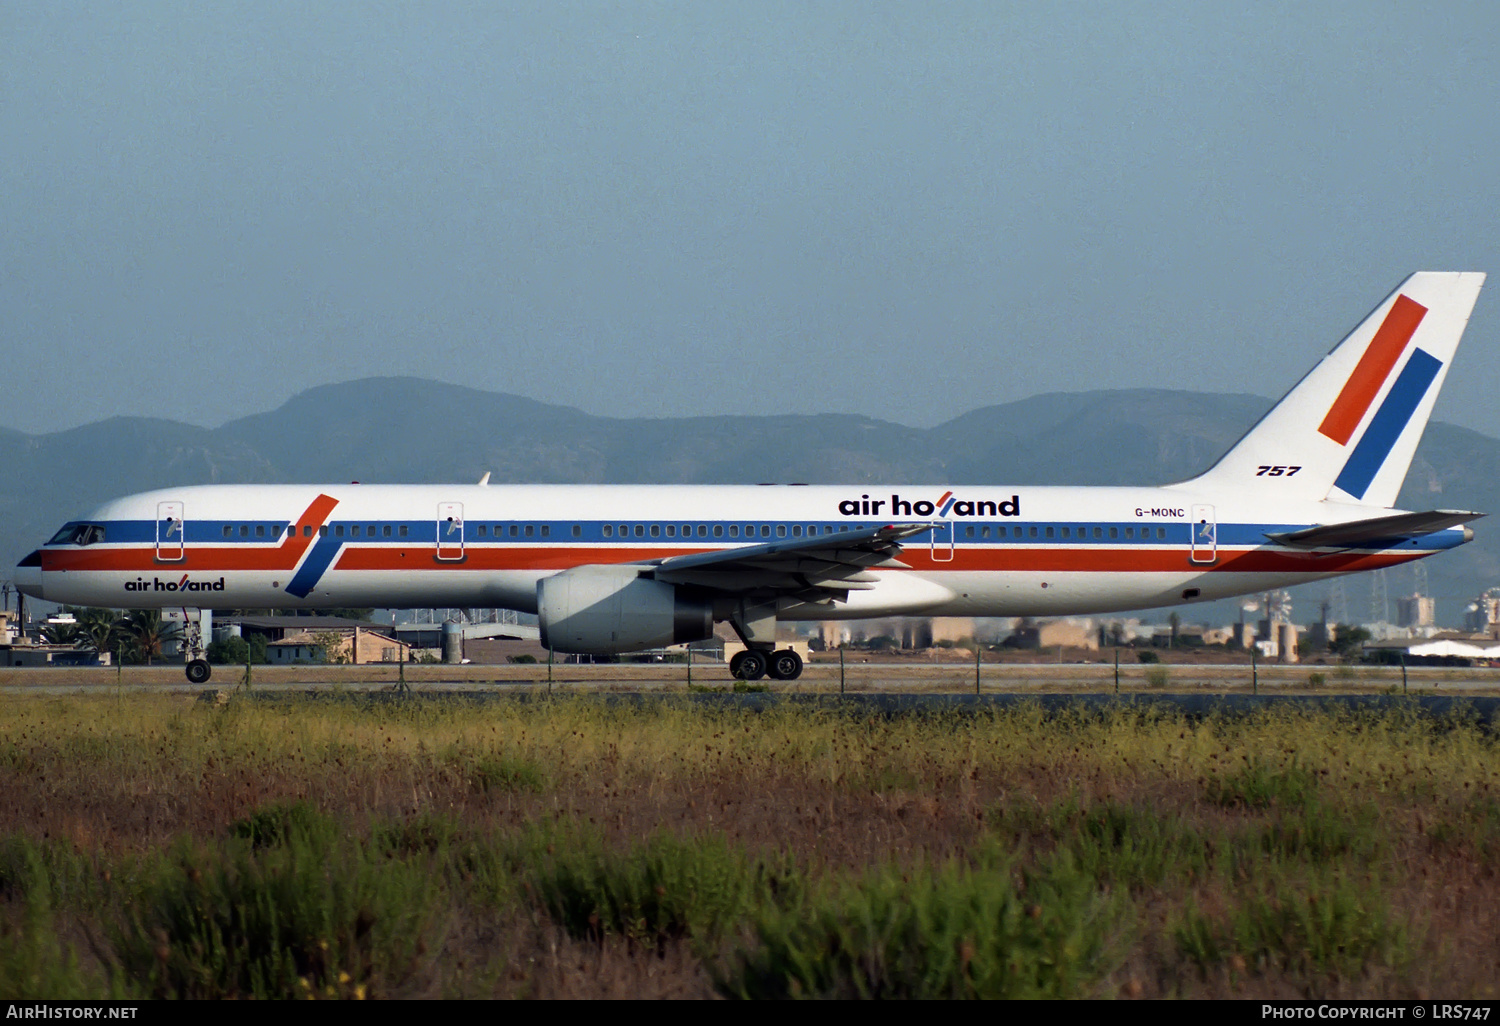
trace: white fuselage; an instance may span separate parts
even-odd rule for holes
[[[192,486],[149,492],[113,501],[68,528],[97,526],[98,533],[61,532],[16,572],[23,591],[51,602],[119,608],[501,607],[534,612],[538,580],[581,565],[650,563],[677,555],[891,524],[931,523],[932,531],[907,540],[896,558],[873,568],[874,585],[835,599],[782,604],[780,619],[838,619],[906,614],[976,616],[1083,614],[1214,600],[1407,561],[1463,543],[1463,530],[1444,530],[1389,548],[1373,546],[1316,554],[1276,545],[1266,535],[1372,516],[1370,507],[1279,500],[1272,495],[1193,493],[1182,487],[849,486],[357,485]]]

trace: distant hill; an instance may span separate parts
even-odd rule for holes
[[[108,498],[157,487],[187,484],[284,481],[469,482],[490,471],[494,482],[752,483],[765,481],[822,483],[1113,484],[1170,482],[1205,470],[1271,406],[1271,399],[1144,389],[1050,394],[972,411],[931,429],[917,429],[858,415],[731,414],[690,418],[604,418],[522,397],[409,378],[374,378],[305,390],[278,409],[207,429],[159,419],[118,418],[43,436],[0,430],[0,567],[9,567],[67,520],[84,515]],[[1432,423],[1425,435],[1400,501],[1409,508],[1464,508],[1500,512],[1500,441],[1450,424]],[[1476,543],[1424,562],[1444,620],[1456,622],[1461,606],[1485,587],[1500,585],[1500,526],[1481,521]],[[1350,617],[1368,619],[1370,586],[1356,577],[1345,585]],[[1413,587],[1413,569],[1390,570],[1386,586],[1392,599]],[[1304,590],[1321,597],[1329,587],[1316,584]]]

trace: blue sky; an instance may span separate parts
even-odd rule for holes
[[[521,394],[609,415],[854,411],[923,427],[977,407],[1045,392],[1143,386],[1279,395],[1411,270],[1499,270],[1500,4],[1223,4],[480,3],[9,3],[0,13],[0,351],[9,379],[0,425],[40,432],[130,413],[210,425],[274,407],[312,384],[403,373]],[[1500,436],[1500,279],[1480,303],[1435,417]]]

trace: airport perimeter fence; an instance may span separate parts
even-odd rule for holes
[[[1439,667],[1242,663],[1142,663],[1119,661],[1035,663],[884,660],[846,655],[842,658],[822,656],[807,664],[797,681],[735,681],[724,662],[711,661],[577,665],[563,662],[491,665],[406,664],[253,666],[216,666],[207,685],[188,684],[180,664],[148,667],[60,667],[0,669],[0,692],[45,690],[51,692],[113,689],[216,690],[248,686],[257,689],[343,688],[353,690],[524,690],[645,692],[766,691],[792,694],[869,693],[961,694],[1010,693],[1191,693],[1500,694],[1500,667]]]

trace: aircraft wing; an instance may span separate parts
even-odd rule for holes
[[[649,575],[660,581],[734,592],[765,589],[819,599],[873,587],[876,577],[867,568],[894,564],[904,539],[932,530],[932,524],[907,522],[832,534],[670,557],[652,566]]]
[[[1425,512],[1408,513],[1338,524],[1316,526],[1298,531],[1281,533],[1267,533],[1267,537],[1281,545],[1305,549],[1330,548],[1340,549],[1377,542],[1396,544],[1459,525],[1486,515],[1482,513],[1450,510],[1437,510]]]

